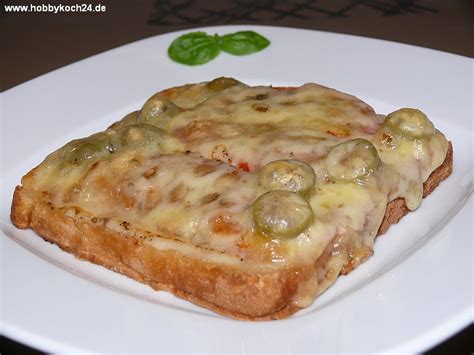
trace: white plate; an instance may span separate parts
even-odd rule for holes
[[[5,335],[46,351],[143,352],[316,352],[320,353],[420,352],[442,341],[472,321],[473,298],[472,199],[473,146],[472,107],[472,60],[451,54],[383,41],[336,34],[294,29],[252,26],[228,26],[203,29],[209,32],[222,34],[245,29],[255,29],[273,42],[266,50],[246,57],[236,57],[224,54],[204,66],[188,67],[171,62],[166,55],[167,45],[182,32],[171,33],[143,40],[90,58],[50,73],[5,92],[1,95],[2,117],[1,230],[7,237],[1,236],[2,331]],[[156,292],[145,286],[100,267],[79,260],[38,238],[33,232],[16,230],[10,223],[9,212],[12,192],[20,177],[50,152],[70,140],[102,129],[125,113],[137,108],[153,93],[164,88],[186,83],[203,81],[223,75],[232,76],[251,84],[298,85],[307,82],[316,82],[354,94],[372,104],[378,112],[385,113],[404,106],[421,108],[454,143],[454,174],[426,199],[419,210],[410,214],[376,242],[375,255],[348,276],[342,277],[310,307],[285,320],[266,322],[243,322],[224,318],[162,292]]]

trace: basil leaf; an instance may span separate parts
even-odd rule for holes
[[[219,46],[215,37],[207,35],[205,32],[193,32],[182,35],[173,41],[168,49],[168,56],[175,61],[183,64],[192,65],[198,65],[206,63],[215,58],[220,52]]]
[[[211,36],[204,32],[192,32],[181,36],[174,40],[168,49],[168,54],[171,59],[177,62],[188,65],[198,65],[206,63],[218,56],[221,50],[234,55],[247,55],[261,50],[265,48],[270,44],[269,40],[255,32],[251,31],[243,31],[223,36],[215,35]]]
[[[267,47],[271,42],[266,38],[253,31],[242,31],[222,36],[220,45],[222,50],[231,54],[236,55],[247,55],[261,50]]]

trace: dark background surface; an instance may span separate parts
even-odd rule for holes
[[[474,56],[473,28],[474,0],[373,0],[239,0],[229,1],[207,0],[88,0],[93,5],[104,4],[107,11],[98,13],[6,13],[2,6],[0,18],[0,28],[2,36],[2,53],[0,57],[1,81],[0,90],[2,91],[47,72],[90,56],[133,41],[162,33],[200,26],[228,24],[259,24],[305,28],[372,37],[437,49],[470,57]],[[17,4],[42,3],[37,0],[2,0],[2,4]],[[82,3],[75,0],[50,0],[43,3],[53,4]]]
[[[232,24],[256,24],[304,28],[357,35],[388,40],[430,48],[465,56],[474,57],[473,27],[474,0],[373,0],[239,0],[229,1],[207,0],[101,0],[78,1],[62,0],[39,1],[33,0],[20,1],[10,0],[1,0],[0,31],[2,35],[2,53],[0,57],[0,91],[6,90],[40,75],[98,53],[144,38],[177,30],[202,26]],[[33,4],[104,4],[107,11],[98,13],[6,13],[3,5],[24,5]],[[429,355],[448,354],[472,354],[474,350],[474,334],[471,326],[428,352]],[[39,352],[2,336],[0,354],[38,354]]]

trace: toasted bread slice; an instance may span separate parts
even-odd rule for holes
[[[413,140],[383,127],[388,120],[376,115],[369,106],[348,95],[317,86],[284,96],[286,91],[260,87],[252,88],[222,80],[170,89],[153,96],[141,110],[112,125],[103,135],[74,142],[52,154],[39,166],[26,175],[14,192],[11,215],[12,222],[19,228],[31,228],[43,238],[80,258],[100,265],[224,315],[238,319],[256,320],[285,318],[309,304],[341,275],[348,273],[373,254],[372,241],[420,203],[422,193],[416,189],[415,175],[421,185],[423,198],[452,172],[452,147],[438,131],[423,132]],[[295,177],[312,177],[298,170],[291,183],[269,188],[262,176],[274,160],[283,158],[292,167],[307,169],[304,160],[315,173],[309,189],[294,190],[294,182],[305,185]],[[323,117],[290,125],[279,108],[284,100],[290,107],[306,105],[310,93],[314,94],[315,107],[324,107]],[[356,165],[350,168],[359,174],[354,177],[346,163],[334,158],[345,142],[365,143],[361,152],[370,151],[369,161],[374,163],[361,170]],[[263,195],[269,195],[278,190],[278,201],[292,219],[272,214],[273,219],[282,222],[276,226],[260,223],[260,215],[272,201],[262,205],[262,212],[255,206]],[[264,149],[242,160],[249,151],[239,150],[242,140],[250,137],[249,143],[269,136],[281,146],[294,140],[296,149],[280,150],[272,155]],[[136,126],[139,119],[145,119],[160,131],[153,131],[153,142],[160,137],[160,144],[143,147],[149,131]],[[302,215],[294,213],[309,205],[303,222],[292,229],[285,226]],[[143,115],[152,103],[161,107],[159,120]],[[412,144],[435,153],[414,157],[410,151]],[[248,125],[239,113],[250,106],[255,114]],[[96,144],[105,140],[105,152],[98,153]],[[222,116],[230,115],[237,123],[222,122]],[[315,141],[321,142],[323,154],[312,147]],[[365,138],[372,138],[377,149],[367,145]],[[362,213],[351,212],[360,203]],[[163,99],[171,103],[163,110]],[[347,208],[341,202],[352,199]],[[327,114],[338,123],[328,122]],[[271,101],[274,94],[281,101]]]

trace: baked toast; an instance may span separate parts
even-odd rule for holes
[[[164,290],[229,317],[252,320],[284,318],[309,305],[342,274],[347,274],[373,254],[373,240],[419,204],[452,170],[452,146],[423,113],[414,109],[400,109],[386,116],[377,115],[370,106],[354,97],[316,84],[307,84],[297,88],[250,87],[232,78],[219,78],[209,82],[186,85],[161,91],[147,100],[141,109],[131,113],[102,132],[69,143],[51,154],[38,166],[24,176],[13,197],[11,219],[18,228],[31,228],[42,237],[78,257],[106,267],[149,285],[157,290]]]

